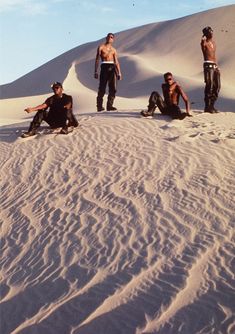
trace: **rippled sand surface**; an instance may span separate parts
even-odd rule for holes
[[[43,128],[35,138],[21,139],[17,130],[12,127],[1,127],[1,219],[2,223],[1,260],[2,299],[1,308],[2,327],[3,333],[85,333],[99,334],[108,333],[233,333],[235,329],[234,312],[234,246],[235,144],[234,113],[222,113],[218,115],[195,113],[194,117],[179,121],[172,121],[158,114],[152,120],[140,118],[138,110],[124,111],[79,117],[80,127],[68,135],[46,134]],[[16,126],[21,131],[25,127]]]

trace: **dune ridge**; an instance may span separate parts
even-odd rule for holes
[[[135,108],[138,108],[138,98],[147,97],[154,87],[159,87],[162,80],[162,74],[168,71],[173,72],[178,80],[184,85],[188,92],[190,99],[196,104],[198,109],[203,108],[203,88],[202,57],[200,47],[201,31],[204,26],[211,25],[214,29],[217,46],[217,55],[222,74],[221,108],[225,111],[231,110],[235,104],[233,91],[234,83],[234,59],[235,47],[233,41],[235,30],[234,16],[235,12],[235,5],[230,5],[191,15],[178,19],[158,23],[154,23],[116,33],[115,45],[118,51],[123,74],[123,80],[118,88],[118,95],[123,98],[137,98]],[[61,55],[11,83],[0,86],[0,104],[7,108],[8,99],[24,97],[25,102],[28,96],[49,94],[51,82],[56,80],[63,82],[67,76],[70,68],[75,64],[76,80],[83,86],[93,92],[93,102],[95,98],[98,82],[93,78],[94,62],[97,46],[102,42],[100,40],[79,46]],[[86,92],[77,91],[80,100],[86,96]],[[73,91],[75,81],[66,89]],[[81,103],[79,108],[85,108],[86,104]]]

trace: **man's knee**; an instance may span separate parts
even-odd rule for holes
[[[40,122],[44,120],[46,120],[48,112],[47,113],[47,109],[42,109],[44,110],[38,110],[35,115],[33,119],[33,120],[37,121],[41,121]]]
[[[161,98],[160,97],[160,95],[157,91],[153,91],[150,96],[150,100],[157,101],[157,99]]]
[[[109,84],[109,95],[114,96],[116,95],[117,89],[115,82],[111,82],[113,83]]]
[[[157,96],[161,95],[156,91],[154,91],[150,94],[153,94]]]

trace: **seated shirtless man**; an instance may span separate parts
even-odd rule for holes
[[[100,112],[104,110],[103,103],[103,98],[105,94],[107,83],[109,87],[109,91],[106,109],[109,111],[116,110],[113,104],[115,98],[116,90],[116,79],[121,80],[121,73],[120,66],[118,61],[116,49],[112,46],[114,39],[114,34],[109,33],[106,37],[106,42],[98,47],[96,56],[95,65],[95,71],[94,75],[95,79],[98,79],[98,73],[99,59],[101,58],[102,63],[101,64],[100,79],[98,91],[97,102],[97,111]]]
[[[151,94],[149,100],[148,110],[141,111],[141,115],[145,117],[153,116],[155,109],[158,107],[161,113],[165,115],[169,115],[173,119],[183,119],[187,116],[191,116],[190,113],[190,103],[188,97],[178,83],[174,81],[172,73],[168,72],[164,74],[165,83],[162,84],[162,89],[164,101],[158,92],[154,91]],[[186,113],[182,113],[178,105],[180,96],[182,97],[185,103]]]

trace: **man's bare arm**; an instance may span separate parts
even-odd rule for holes
[[[118,59],[116,49],[113,56],[113,57],[115,65],[116,65],[117,71],[117,75],[120,80],[122,77],[120,66]]]
[[[186,112],[189,116],[190,112],[190,102],[186,94],[180,86],[178,86],[178,87],[180,94],[184,101],[185,102]]]
[[[64,104],[64,108],[68,110],[72,108],[72,102],[68,102],[65,106]]]
[[[28,113],[29,113],[40,110],[46,109],[48,107],[46,103],[43,103],[43,104],[33,107],[28,107],[24,110]]]
[[[101,52],[101,50],[100,45],[97,50],[95,62],[95,67],[94,76],[97,80],[98,78],[98,74],[99,60]]]
[[[204,55],[206,42],[206,38],[207,37],[203,36],[202,37],[200,45],[201,43],[201,49]]]

